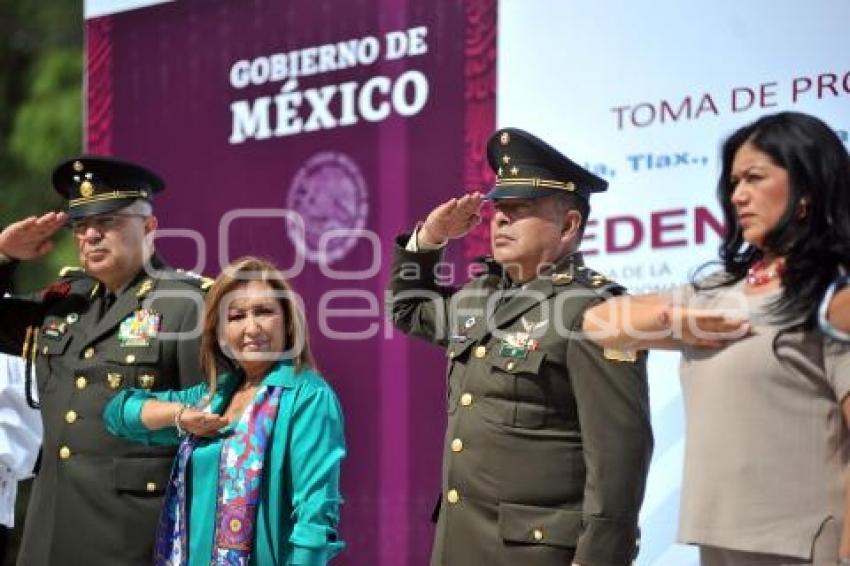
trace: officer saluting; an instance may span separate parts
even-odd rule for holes
[[[178,389],[200,382],[198,336],[204,281],[166,267],[152,250],[152,236],[158,225],[150,204],[154,193],[164,189],[159,176],[135,164],[99,157],[82,157],[61,164],[53,174],[54,187],[67,201],[66,211],[18,221],[0,233],[0,251],[6,261],[34,259],[50,251],[53,234],[67,223],[76,239],[82,270],[63,270],[59,280],[33,296],[0,299],[0,349],[24,356],[37,378],[44,430],[41,466],[33,486],[18,565],[150,564],[157,521],[174,454],[170,447],[141,447],[116,438],[106,431],[100,415],[106,402],[123,388]]]
[[[437,286],[434,267],[440,260],[440,248],[450,239],[462,237],[476,222],[485,197],[475,192],[437,206],[411,236],[402,235],[397,242],[390,284],[392,321],[405,332],[445,346],[448,354],[448,423],[444,445],[442,493],[431,565],[450,566],[469,564],[543,566],[571,564],[616,566],[630,564],[636,552],[637,522],[652,450],[645,354],[602,350],[580,335],[583,312],[606,295],[623,289],[585,266],[577,250],[589,211],[589,195],[606,189],[608,185],[543,142],[519,129],[502,129],[488,141],[488,162],[497,175],[496,185],[487,196],[494,208],[491,224],[492,257],[485,260],[484,273],[456,292]]]

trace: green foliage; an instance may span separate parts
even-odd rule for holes
[[[43,54],[34,64],[30,93],[17,110],[9,139],[9,153],[31,171],[39,171],[47,164],[52,164],[80,152],[82,102],[80,78],[83,71],[80,51],[66,49]]]
[[[30,215],[61,207],[62,201],[50,187],[50,172],[59,161],[80,152],[82,147],[82,114],[83,34],[82,3],[78,0],[0,0],[0,61],[0,206],[0,224],[7,224]],[[43,286],[54,279],[60,266],[77,263],[74,245],[68,234],[62,234],[57,240],[56,250],[41,261],[23,263],[17,272],[18,289],[27,290]]]

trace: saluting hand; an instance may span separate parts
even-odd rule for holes
[[[179,414],[179,423],[182,429],[196,436],[207,437],[207,438],[216,436],[221,428],[229,424],[229,420],[222,416],[214,413],[205,412],[194,408],[187,408]]]
[[[477,191],[458,198],[453,198],[446,202],[441,204],[431,211],[423,224],[419,229],[418,234],[419,242],[431,245],[440,245],[450,239],[462,237],[481,221],[480,210],[485,196]]]
[[[38,217],[32,216],[13,223],[6,227],[0,234],[0,253],[14,259],[26,260],[38,258],[45,255],[52,250],[54,245],[52,239],[56,232],[63,227],[67,219],[67,214],[60,212],[50,212]]]

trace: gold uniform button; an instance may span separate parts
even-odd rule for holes
[[[70,448],[66,446],[62,446],[59,450],[59,455],[61,459],[66,460],[64,459],[69,459],[71,456],[71,452]]]
[[[85,389],[87,386],[88,382],[86,377],[84,376],[79,376],[76,380],[76,385],[77,389]]]
[[[471,405],[473,401],[473,396],[469,393],[465,393],[463,394],[462,394],[460,399],[461,405],[467,407]]]
[[[451,489],[447,491],[446,498],[449,504],[455,504],[460,500],[459,492],[455,489]]]
[[[462,452],[463,448],[463,442],[460,438],[456,438],[451,441],[451,442],[450,446],[452,451],[456,453]]]
[[[128,354],[125,358],[125,362],[128,364],[133,364],[135,361],[135,355],[131,354]]]
[[[544,536],[542,529],[537,528],[533,530],[532,535],[533,540],[539,542],[543,540]]]
[[[83,355],[85,359],[90,359],[94,356],[95,350],[93,347],[90,347],[85,350]]]
[[[514,367],[515,369],[516,363],[513,361],[508,361],[505,366],[507,371],[513,371]]]
[[[155,492],[157,488],[157,484],[154,482],[147,482],[146,487],[146,491],[150,493]]]
[[[77,421],[78,415],[74,410],[70,410],[65,414],[65,419],[68,424],[72,424]]]
[[[486,354],[486,347],[484,346],[477,346],[474,351],[474,354],[476,358],[483,358]]]

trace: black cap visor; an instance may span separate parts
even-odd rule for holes
[[[75,206],[65,208],[70,221],[78,220],[83,218],[111,213],[130,205],[141,199],[137,198],[117,198],[82,204]]]

